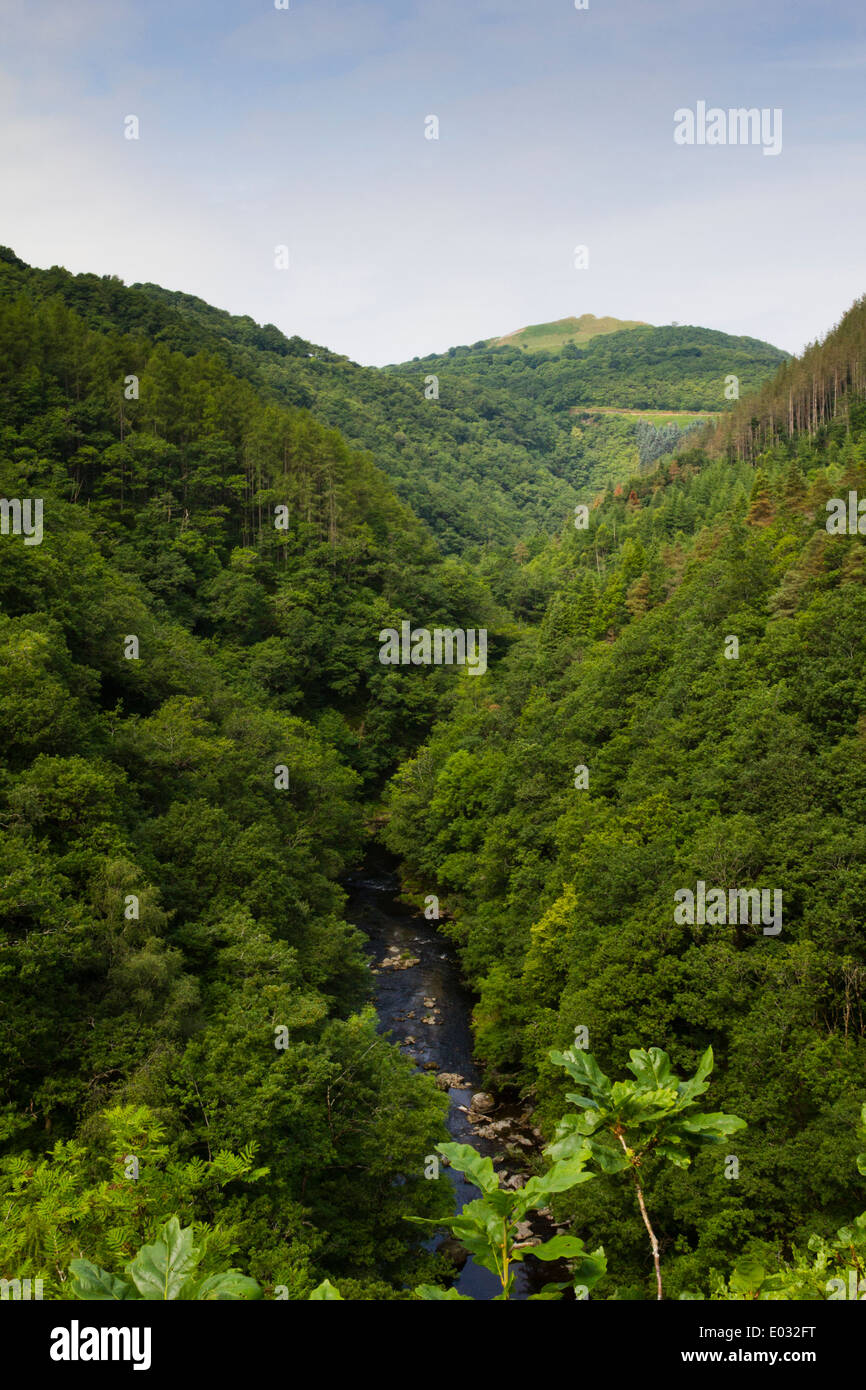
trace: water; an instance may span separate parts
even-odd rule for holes
[[[473,1060],[470,1021],[473,998],[462,982],[453,945],[436,931],[436,925],[397,901],[398,876],[377,866],[367,877],[363,872],[349,877],[346,882],[350,897],[345,915],[369,937],[371,966],[375,967],[395,949],[419,960],[407,970],[381,969],[374,979],[381,1032],[388,1032],[422,1070],[460,1074],[467,1085],[449,1088],[448,1130],[455,1141],[472,1145],[483,1155],[495,1156],[502,1148],[478,1136],[466,1117],[472,1094],[483,1088]],[[490,1300],[502,1290],[498,1278],[469,1258],[456,1283],[459,1292],[480,1300]],[[527,1264],[516,1264],[513,1298],[522,1300],[548,1280],[560,1277],[553,1267],[531,1259]],[[455,1188],[457,1210],[479,1195],[478,1190],[450,1167],[446,1171]],[[546,1222],[535,1217],[534,1225],[542,1235],[553,1234]],[[437,1018],[436,1025],[422,1023],[423,1016]],[[436,1001],[431,1007],[424,1004],[424,999]]]

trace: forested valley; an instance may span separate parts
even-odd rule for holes
[[[0,1277],[41,1281],[45,1299],[154,1297],[391,1300],[458,1298],[452,1237],[511,1294],[514,1265],[533,1259],[553,1272],[531,1297],[648,1300],[666,1299],[828,1299],[866,1275],[866,567],[857,499],[866,499],[866,300],[799,360],[759,342],[693,327],[630,328],[551,353],[483,343],[379,371],[156,286],[30,268],[5,248],[0,251],[0,696],[4,748],[0,777]],[[379,1024],[365,935],[346,913],[351,877],[372,854],[398,866],[405,910],[430,915],[472,993],[474,1050],[487,1097],[530,1113],[536,1142],[523,1147],[517,1180],[501,1186],[492,1160],[450,1140],[448,1095]],[[487,632],[486,672],[380,660],[381,632],[404,625]],[[702,885],[782,893],[781,930],[675,913],[676,893]],[[457,1216],[445,1167],[467,1174],[480,1204]],[[9,500],[39,498],[44,535],[22,533]],[[545,1247],[520,1226],[541,1207],[556,1227]],[[176,1252],[184,1276],[159,1295],[151,1278]]]

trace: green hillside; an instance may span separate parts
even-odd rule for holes
[[[442,554],[375,465],[304,411],[277,404],[206,349],[187,355],[111,319],[87,296],[88,323],[59,296],[32,299],[27,293],[0,296],[0,497],[40,499],[45,532],[33,546],[5,525],[0,544],[0,821],[0,1143],[0,1269],[45,1279],[46,1298],[62,1298],[66,1264],[84,1249],[103,1266],[130,1256],[166,1210],[220,1226],[209,1259],[241,1249],[246,1269],[302,1298],[326,1272],[388,1291],[434,1267],[404,1216],[442,1208],[442,1193],[422,1179],[423,1157],[444,1134],[440,1093],[377,1034],[361,937],[345,920],[341,878],[363,851],[367,799],[420,740],[451,691],[453,670],[388,668],[378,662],[379,630],[409,617],[450,625],[488,624],[494,652],[498,612],[482,580]],[[141,1165],[140,1184],[115,1180],[123,1154]]]
[[[760,341],[693,326],[638,326],[594,337],[584,348],[565,346],[558,352],[524,352],[515,347],[459,347],[393,368],[403,374],[440,369],[463,382],[472,382],[478,391],[504,388],[519,398],[539,404],[551,415],[581,405],[652,411],[725,411],[731,402],[725,394],[726,379],[736,376],[738,393],[744,395],[762,385],[788,357],[784,352]]]
[[[866,760],[866,540],[857,534],[829,534],[827,499],[866,495],[866,301],[859,302],[825,343],[789,365],[706,440],[713,452],[693,446],[599,498],[583,530],[570,525],[523,565],[512,599],[532,627],[488,677],[485,700],[465,698],[393,780],[386,840],[402,859],[410,898],[436,884],[479,1001],[475,1009],[477,1046],[491,1085],[533,1097],[550,1133],[567,1104],[567,1081],[548,1055],[586,1028],[589,1049],[605,1073],[620,1077],[643,1039],[663,1037],[679,1071],[690,1072],[710,1044],[719,1067],[712,1104],[748,1122],[723,1152],[736,1158],[735,1176],[712,1148],[680,1171],[656,1158],[644,1170],[670,1296],[827,1299],[828,1276],[865,1255],[863,1176],[855,1123],[866,1095]],[[629,1185],[612,1176],[563,1198],[575,1232],[603,1243],[619,1298],[652,1297],[646,1244]],[[780,931],[716,918],[686,926],[674,916],[675,894],[698,883],[780,892]],[[788,431],[788,410],[803,424]]]
[[[587,313],[577,317],[573,316],[547,323],[532,325],[505,335],[487,340],[485,345],[490,347],[511,346],[529,350],[555,352],[567,345],[583,346],[595,336],[645,326],[643,321],[622,320],[611,317],[600,317]]]
[[[369,457],[389,476],[397,494],[429,528],[445,553],[472,554],[509,549],[520,539],[543,538],[557,530],[580,498],[647,466],[676,435],[638,440],[637,417],[610,418],[581,427],[571,416],[572,407],[589,404],[641,411],[713,411],[725,409],[724,384],[727,373],[737,373],[743,393],[763,382],[785,356],[768,345],[703,329],[638,327],[593,338],[584,349],[567,345],[557,354],[508,348],[456,347],[441,355],[383,370],[359,366],[329,350],[214,308],[196,297],[150,285],[127,287],[115,278],[29,268],[11,252],[0,250],[0,297],[23,295],[36,302],[58,296],[91,327],[142,336],[188,356],[206,350],[272,403],[303,408]],[[438,398],[430,396],[429,375],[438,376]]]

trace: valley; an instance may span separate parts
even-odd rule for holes
[[[864,1049],[864,556],[857,528],[829,530],[828,504],[866,492],[865,302],[859,299],[827,337],[796,360],[767,344],[691,326],[610,325],[580,345],[464,347],[378,370],[160,287],[29,267],[9,249],[0,252],[0,490],[7,502],[0,545],[2,773],[2,1133],[0,1265],[62,1300],[74,1260],[110,1290],[159,1230],[178,1242],[197,1223],[197,1277],[249,1297],[393,1302],[417,1298],[823,1299],[860,1250]],[[656,1076],[668,1138],[592,1130],[613,1094],[637,1096]],[[697,882],[740,904],[772,891],[773,913],[675,912],[676,893]],[[480,1209],[505,1224],[490,1251],[470,1222]],[[708,1108],[681,1125],[676,1106],[709,1090]],[[593,1117],[577,1114],[575,1081],[595,1092]]]

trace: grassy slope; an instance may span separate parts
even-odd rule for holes
[[[528,326],[500,337],[487,340],[487,345],[492,347],[509,346],[547,351],[558,351],[568,343],[581,347],[598,335],[639,327],[649,326],[643,321],[622,320],[609,316],[597,317],[589,312],[578,317],[572,316],[555,321]]]

